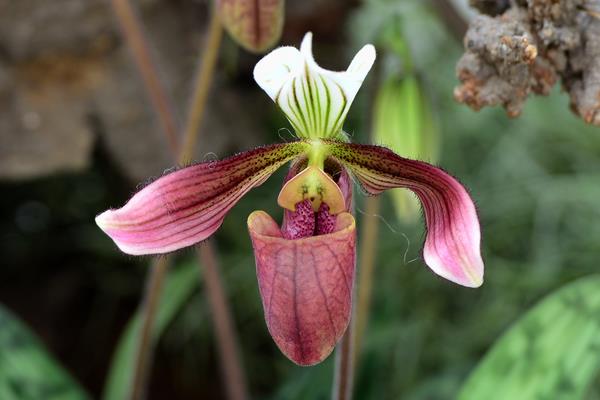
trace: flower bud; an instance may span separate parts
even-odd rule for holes
[[[380,87],[375,101],[373,135],[376,142],[388,147],[403,157],[431,162],[438,161],[439,132],[427,99],[424,94],[419,81],[412,73],[401,79],[397,78],[391,78]],[[420,206],[418,201],[412,193],[405,189],[394,189],[392,192],[393,202],[398,218],[405,223],[413,223],[419,215]]]
[[[257,53],[262,53],[274,46],[279,41],[282,32],[284,17],[284,6],[285,0],[217,0],[218,9],[223,26],[237,43],[249,51]]]

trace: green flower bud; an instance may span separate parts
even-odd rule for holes
[[[380,87],[375,100],[373,135],[376,142],[388,147],[403,157],[431,162],[436,162],[438,157],[439,141],[439,132],[427,99],[424,94],[419,80],[412,74],[401,79],[397,78],[391,78]],[[420,214],[420,205],[413,193],[405,189],[394,189],[392,192],[393,202],[398,218],[405,223],[413,223]]]
[[[249,51],[257,53],[261,53],[273,47],[280,39],[282,31],[284,19],[284,0],[217,0],[217,5],[222,23],[226,30],[237,43]]]

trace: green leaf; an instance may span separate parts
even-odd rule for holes
[[[0,399],[7,400],[36,400],[40,399],[51,400],[71,400],[88,399],[89,397],[67,372],[52,358],[39,340],[30,332],[28,328],[3,306],[0,304]]]
[[[153,336],[155,343],[161,337],[170,323],[185,304],[199,283],[198,275],[200,270],[196,262],[191,262],[179,267],[170,269],[165,283],[155,321]],[[120,339],[112,361],[102,399],[109,400],[126,398],[134,367],[135,342],[140,322],[139,310],[129,322]]]
[[[576,281],[552,293],[523,317],[506,333],[501,337],[476,368],[464,385],[458,398],[462,400],[499,399],[541,400],[546,399],[558,400],[583,399],[592,381],[600,372],[600,276],[594,275]]]

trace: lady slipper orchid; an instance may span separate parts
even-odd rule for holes
[[[428,227],[423,253],[425,262],[436,274],[461,285],[478,288],[483,281],[483,264],[480,252],[480,228],[474,204],[464,187],[447,173],[427,163],[403,158],[382,146],[350,144],[341,127],[353,100],[375,59],[374,46],[365,45],[344,72],[332,72],[317,66],[311,48],[312,35],[307,33],[299,50],[292,47],[279,47],[259,61],[254,70],[254,77],[258,84],[280,107],[299,137],[297,141],[260,147],[219,161],[202,162],[165,175],[136,193],[122,208],[106,211],[95,218],[98,226],[109,235],[123,252],[134,255],[167,253],[205,240],[218,229],[228,211],[251,189],[261,184],[278,168],[289,162],[291,166],[277,200],[284,212],[281,228],[265,211],[255,211],[249,217],[247,223],[255,254],[257,275],[267,326],[275,342],[285,355],[300,365],[315,365],[328,356],[346,330],[351,316],[353,285],[355,273],[355,220],[352,214],[352,175],[368,195],[376,195],[387,189],[404,188],[412,190],[421,201]]]

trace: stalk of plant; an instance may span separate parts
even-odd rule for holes
[[[452,176],[440,169],[424,162],[406,159],[381,146],[351,143],[342,128],[350,106],[375,60],[375,48],[368,44],[357,53],[346,71],[334,72],[321,68],[312,56],[312,34],[307,33],[299,49],[281,46],[260,60],[253,71],[255,80],[283,111],[298,137],[296,141],[266,145],[217,161],[201,162],[165,175],[139,191],[121,208],[108,210],[96,217],[97,224],[124,253],[135,255],[168,253],[205,240],[219,228],[229,210],[251,189],[261,184],[277,169],[289,163],[290,167],[276,201],[284,211],[281,225],[264,211],[254,211],[246,220],[255,256],[257,277],[267,327],[277,346],[292,361],[303,366],[315,365],[329,356],[348,328],[351,317],[355,270],[355,252],[356,230],[352,204],[352,177],[367,195],[377,195],[388,189],[401,187],[412,190],[421,201],[428,230],[423,249],[424,262],[438,275],[463,286],[478,287],[483,283],[484,267],[480,252],[480,227],[474,203],[465,188]]]
[[[147,93],[156,115],[159,123],[166,137],[171,150],[176,155],[178,151],[178,138],[179,130],[173,107],[173,104],[160,80],[146,37],[143,26],[135,10],[131,5],[129,0],[112,0],[111,4],[120,26],[123,35],[132,53],[137,68],[143,80]]]
[[[194,87],[190,104],[187,114],[187,118],[184,130],[184,139],[182,151],[180,155],[180,164],[187,164],[192,160],[194,151],[199,137],[198,132],[203,120],[208,94],[210,89],[222,38],[223,31],[217,10],[213,9],[211,15],[206,43],[196,75]]]
[[[378,222],[377,217],[380,207],[380,198],[376,197],[368,197],[365,202],[365,212],[362,219],[363,223],[361,235],[359,243],[359,261],[360,269],[357,296],[355,332],[354,339],[354,358],[353,363],[356,370],[362,349],[362,340],[367,327],[371,303],[373,282],[373,278],[377,256],[376,244],[378,239]]]
[[[246,379],[241,360],[239,356],[238,342],[229,305],[226,298],[217,257],[214,247],[210,241],[197,248],[200,269],[203,270],[207,296],[215,328],[215,337],[218,346],[223,377],[228,398],[235,400],[243,400],[248,398]],[[198,67],[184,131],[184,142],[180,155],[179,165],[190,164],[199,136],[199,132],[205,113],[207,100],[222,38],[223,31],[217,9],[213,7],[209,24],[208,34],[205,47]]]
[[[352,400],[354,374],[355,342],[354,333],[356,325],[351,317],[345,333],[340,340],[337,346],[335,357],[334,379],[332,387],[332,400]]]
[[[140,306],[141,321],[136,345],[134,360],[134,372],[130,384],[127,398],[132,399],[142,399],[146,397],[145,393],[147,386],[147,380],[152,362],[155,344],[153,339],[152,330],[159,304],[160,296],[167,272],[169,264],[169,257],[161,257],[154,259],[150,266],[150,270],[148,274],[143,302]]]
[[[184,146],[180,148],[176,127],[176,118],[166,91],[160,80],[156,67],[152,60],[147,40],[144,34],[142,25],[128,0],[113,0],[113,6],[124,35],[132,51],[136,65],[144,79],[145,85],[152,104],[171,147],[173,156],[181,165],[189,162],[196,144],[217,57],[222,35],[222,31],[216,10],[212,11],[204,57],[202,57],[194,87],[184,134]],[[208,303],[211,308],[216,330],[215,334],[220,352],[226,390],[230,399],[241,400],[248,398],[242,364],[238,356],[237,340],[228,306],[220,278],[218,262],[211,243],[207,242],[204,246],[198,248],[200,268],[205,268]],[[141,311],[142,317],[135,366],[129,398],[134,399],[144,398],[149,366],[151,362],[154,344],[150,338],[158,302],[167,270],[167,257],[160,257],[151,266]]]
[[[334,379],[332,391],[332,400],[348,400],[353,398],[354,380],[357,369],[361,348],[360,343],[364,332],[369,309],[364,300],[370,297],[370,287],[372,279],[373,266],[375,261],[376,255],[374,243],[376,241],[377,221],[367,217],[377,213],[369,209],[372,204],[379,205],[379,197],[368,197],[365,201],[365,211],[362,217],[362,224],[359,242],[357,272],[358,270],[358,280],[356,284],[354,296],[352,314],[348,329],[336,348],[336,355],[334,367]],[[372,84],[379,81],[381,68],[374,64],[371,80]],[[366,102],[370,105],[373,101],[373,91],[368,91]],[[363,126],[368,126],[370,118],[366,118],[366,122]],[[369,248],[368,246],[372,240],[374,244]]]
[[[404,157],[431,162],[437,162],[440,145],[439,134],[433,113],[423,87],[415,71],[410,50],[403,37],[400,25],[394,25],[384,32],[382,40],[388,52],[387,57],[392,57],[402,62],[402,70],[399,74],[397,69],[378,85],[372,107],[371,136],[373,141],[384,145]],[[375,217],[379,211],[379,198],[369,198],[365,203],[364,226],[361,236],[359,253],[360,257],[360,268],[357,306],[355,343],[357,360],[362,349],[362,340],[368,321],[372,295],[373,277],[377,255],[376,248],[378,233],[378,221]],[[414,224],[421,215],[419,202],[411,192],[405,189],[393,189],[389,193],[398,218],[403,224]]]

